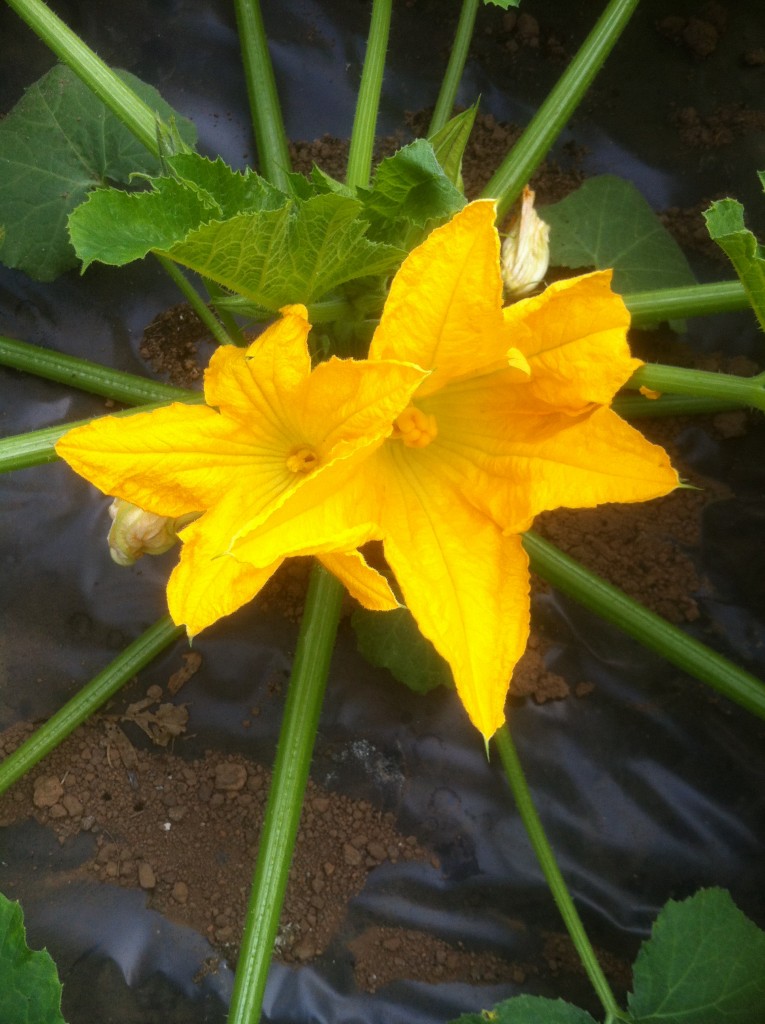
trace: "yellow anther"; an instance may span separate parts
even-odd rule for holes
[[[318,465],[319,459],[318,455],[309,447],[301,447],[288,456],[286,460],[287,468],[294,473],[308,473]]]
[[[422,448],[430,444],[437,435],[437,425],[435,416],[426,413],[411,404],[395,419],[393,437],[402,440],[407,447]]]

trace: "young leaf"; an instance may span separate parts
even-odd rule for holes
[[[485,6],[489,4],[507,10],[512,7],[513,8],[520,6],[520,0],[483,0]]]
[[[735,200],[728,198],[713,202],[704,215],[710,236],[723,250],[731,261],[742,283],[762,328],[765,329],[765,250],[757,241],[754,235],[745,227],[743,206]],[[765,173],[759,172],[761,182],[765,188]]]
[[[534,996],[522,995],[504,1001],[496,1005],[492,1011],[462,1015],[450,1024],[503,1024],[596,1024],[594,1018],[588,1013],[573,1005],[563,1001]]]
[[[436,158],[449,180],[464,194],[464,190],[461,170],[463,155],[474,123],[478,108],[478,103],[450,119],[446,124],[429,138]]]
[[[27,946],[22,912],[19,904],[0,894],[0,1021],[16,1024],[65,1024],[61,1011],[61,987],[54,962],[46,951],[31,951]]]
[[[408,609],[401,608],[390,611],[376,612],[358,609],[352,615],[351,622],[357,638],[357,646],[361,654],[375,667],[388,669],[395,678],[416,692],[425,693],[439,686],[454,687],[452,673],[447,663],[420,632],[414,619]]]
[[[409,248],[411,228],[421,229],[430,223],[443,223],[466,204],[465,197],[447,176],[435,156],[432,145],[424,139],[418,139],[384,160],[377,167],[371,189],[359,189],[359,196],[364,204],[364,213],[370,222],[369,237]]]
[[[749,1024],[762,1019],[765,1005],[765,934],[738,909],[727,892],[721,889],[707,889],[682,902],[668,901],[653,926],[651,938],[642,945],[634,966],[634,990],[628,1000],[628,1009],[636,1024]]]
[[[6,234],[0,241],[0,259],[5,265],[23,270],[37,280],[48,281],[77,264],[76,256],[69,241],[66,224],[69,213],[82,202],[88,192],[111,181],[126,183],[133,172],[156,174],[160,168],[158,162],[67,67],[56,66],[29,89],[0,124],[0,223]],[[166,121],[174,119],[183,139],[192,145],[197,137],[192,123],[174,113],[153,88],[126,72],[118,72],[125,82]]]
[[[662,225],[638,190],[629,182],[612,175],[604,175],[587,180],[577,191],[557,203],[538,209],[538,213],[550,226],[550,265],[577,268],[614,269],[613,287],[617,292],[624,293],[695,284],[695,278],[681,249]]]

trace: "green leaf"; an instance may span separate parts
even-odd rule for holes
[[[370,237],[385,242],[390,242],[408,250],[422,237],[423,230],[427,225],[444,222],[465,205],[465,197],[447,176],[437,160],[431,143],[423,139],[418,139],[384,160],[377,166],[371,189],[358,189],[359,198],[363,200],[365,216],[370,220]]]
[[[21,906],[0,894],[0,1020],[17,1024],[65,1024],[61,1011],[61,987],[54,962],[46,951],[31,951],[27,946]]]
[[[358,608],[352,615],[351,622],[357,638],[357,646],[361,654],[375,667],[388,669],[395,678],[416,692],[425,693],[439,686],[453,687],[453,677],[447,662],[440,656],[431,643],[420,632],[414,619],[408,609],[401,608],[378,613]]]
[[[538,213],[551,227],[550,241],[551,265],[578,268],[614,269],[613,287],[620,293],[636,292],[695,284],[695,278],[681,249],[665,229],[638,190],[630,183],[616,176],[604,175],[588,180],[575,192],[558,203],[538,209]]]
[[[634,966],[634,992],[629,996],[628,1007],[636,1024],[660,1021],[664,1024],[753,1024],[763,1018],[765,1003],[765,934],[738,909],[726,891],[716,888],[701,891],[683,902],[669,901],[656,919],[650,938],[642,946]]]
[[[449,120],[446,124],[429,138],[436,158],[448,179],[458,188],[460,192],[464,193],[463,181],[461,172],[463,155],[473,126],[478,109],[477,103]]]
[[[761,326],[765,331],[765,250],[757,241],[754,235],[744,225],[744,210],[741,204],[735,200],[727,198],[713,203],[704,215],[710,236],[723,250],[731,261],[742,283]],[[760,181],[765,188],[765,174],[759,172]]]
[[[484,5],[492,4],[506,10],[512,7],[513,8],[519,7],[521,0],[483,0]]]
[[[68,68],[58,65],[33,85],[0,124],[0,227],[6,234],[0,245],[0,259],[5,265],[23,270],[37,280],[49,281],[77,263],[67,232],[67,217],[91,190],[112,181],[126,183],[133,172],[157,174],[161,166]],[[128,73],[120,71],[119,76],[166,121],[174,119],[184,141],[193,143],[197,137],[192,123],[174,113],[154,89]]]
[[[240,213],[275,209],[287,203],[287,198],[251,170],[243,174],[233,171],[221,158],[211,161],[196,154],[177,155],[166,162],[174,176],[151,178],[149,190],[128,193],[117,189],[99,189],[69,216],[69,229],[72,243],[85,269],[95,260],[117,266],[145,257],[151,251],[166,253],[195,229],[212,220],[224,220]]]
[[[463,1015],[449,1024],[597,1024],[590,1014],[571,1004],[559,999],[554,1000],[542,997],[523,995],[498,1003],[491,1011]]]

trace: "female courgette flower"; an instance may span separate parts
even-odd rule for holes
[[[56,452],[81,475],[103,490],[156,516],[174,519],[204,513],[179,534],[183,542],[180,561],[168,583],[168,603],[172,618],[192,635],[249,601],[261,588],[283,560],[278,555],[267,565],[254,566],[225,556],[237,532],[253,528],[308,483],[334,491],[337,471],[383,442],[397,416],[405,409],[426,371],[400,362],[331,359],[312,370],[306,341],[310,327],[305,306],[286,307],[281,318],[245,350],[226,345],[215,351],[204,379],[206,405],[176,405],[126,418],[105,417],[68,433],[56,444]],[[365,606],[378,610],[398,606],[385,578],[372,569],[355,549],[370,534],[370,522],[337,530],[331,541],[314,545],[308,540],[301,554],[316,554]]]
[[[503,310],[499,246],[493,202],[481,201],[469,205],[407,256],[395,278],[370,350],[370,363],[399,360],[429,371],[406,409],[396,416],[392,435],[355,466],[344,466],[345,483],[332,494],[311,481],[254,531],[242,529],[229,550],[234,557],[255,566],[268,565],[275,556],[329,541],[364,523],[377,525],[367,535],[383,538],[385,554],[417,624],[451,666],[459,694],[473,723],[488,739],[504,720],[504,704],[513,668],[525,648],[529,631],[529,571],[520,536],[539,512],[561,506],[590,507],[605,502],[647,500],[670,492],[679,482],[664,450],[651,444],[608,407],[615,394],[641,363],[631,357],[625,337],[630,317],[621,299],[610,290],[610,272],[602,272],[556,283],[539,296],[523,300]]]

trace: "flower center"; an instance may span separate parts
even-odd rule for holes
[[[407,447],[422,448],[430,444],[437,435],[437,425],[435,416],[426,413],[411,404],[397,418],[394,423],[393,437],[402,440]]]
[[[288,456],[286,460],[287,468],[294,473],[308,473],[318,465],[319,457],[311,448],[305,446],[297,449]]]

